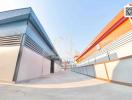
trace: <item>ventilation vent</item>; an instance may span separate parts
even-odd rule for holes
[[[42,54],[44,57],[48,57],[49,56],[47,52],[46,52],[44,49]]]
[[[0,37],[0,46],[9,45],[20,45],[21,39],[21,35],[15,35],[11,36],[8,36]]]
[[[26,34],[25,39],[24,45],[34,51],[40,54],[42,54],[43,50],[40,46],[27,35]]]
[[[128,32],[130,33],[127,33],[122,36],[118,39],[105,47],[104,49],[107,49],[109,51],[116,49],[121,46],[126,44],[127,43],[132,42],[132,32]]]
[[[132,31],[130,32],[129,32],[123,35],[115,41],[109,44],[103,48],[101,48],[103,49],[99,51],[94,53],[94,54],[88,57],[87,59],[91,59],[101,55],[106,54],[106,53],[119,48],[120,47],[130,42],[132,42]]]

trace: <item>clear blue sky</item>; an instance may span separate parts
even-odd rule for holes
[[[61,57],[66,58],[70,58],[75,55],[75,54],[83,51],[93,39],[103,28],[120,10],[122,8],[123,8],[125,4],[132,3],[132,0],[5,0],[1,0],[0,5],[0,11],[17,8],[28,7],[26,6],[31,6],[44,27],[52,42],[55,46],[57,50]]]

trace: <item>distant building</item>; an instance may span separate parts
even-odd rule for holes
[[[21,9],[6,11],[0,13],[0,80],[2,81],[13,82],[18,82],[36,78],[58,71],[61,64],[61,60],[50,40],[46,33],[44,29],[35,15],[32,9],[30,8],[25,8]]]

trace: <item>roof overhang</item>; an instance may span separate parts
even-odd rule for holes
[[[1,12],[0,13],[0,25],[3,24],[14,22],[26,20],[30,21],[32,24],[36,29],[44,40],[49,47],[55,54],[57,56],[59,56],[53,45],[50,40],[48,36],[43,27],[36,16],[31,7],[27,7],[29,8],[25,8],[12,10]]]

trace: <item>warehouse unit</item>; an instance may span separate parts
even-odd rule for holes
[[[113,19],[97,36],[90,44],[83,53],[78,56],[76,60],[78,64],[79,67],[71,69],[76,72],[76,69],[78,71],[82,68],[83,69],[85,68],[81,66],[83,66],[87,67],[87,75],[101,79],[106,80],[107,80],[123,84],[132,85],[132,77],[131,79],[132,71],[132,17],[126,17],[125,14],[125,10],[127,9],[122,9]],[[82,74],[85,72],[81,72]],[[92,66],[93,68],[90,67]]]
[[[61,65],[61,60],[55,49],[42,26],[35,15],[32,9],[30,8],[24,8],[22,9],[18,9],[9,11],[1,12],[0,15],[0,79],[1,81],[12,82],[18,82],[36,78],[52,73],[54,73],[55,65],[56,61],[59,66]]]

